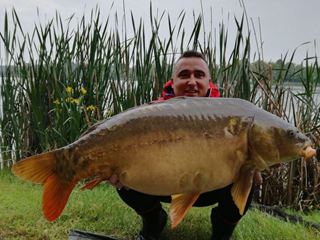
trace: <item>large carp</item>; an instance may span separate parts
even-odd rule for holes
[[[228,98],[197,98],[179,97],[161,103],[149,104],[127,110],[94,126],[75,142],[56,150],[27,158],[16,163],[12,169],[14,174],[26,180],[44,185],[43,200],[43,209],[45,217],[51,221],[59,217],[65,206],[71,192],[77,183],[81,180],[96,177],[85,188],[91,188],[100,182],[109,178],[112,174],[116,174],[123,185],[129,188],[145,193],[155,195],[172,195],[170,215],[173,227],[179,223],[201,193],[221,188],[233,183],[232,194],[235,203],[242,215],[251,188],[254,171],[261,171],[274,164],[304,157],[309,158],[316,155],[316,151],[311,146],[311,141],[293,126],[276,116],[244,100]]]

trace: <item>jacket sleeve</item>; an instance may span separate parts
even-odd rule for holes
[[[210,82],[209,84],[210,88],[210,97],[218,97],[222,96],[220,94],[220,92],[217,85],[214,83]]]

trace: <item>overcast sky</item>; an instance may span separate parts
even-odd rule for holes
[[[309,55],[314,55],[315,51],[314,41],[319,42],[320,38],[320,28],[318,25],[320,21],[320,0],[244,0],[248,16],[253,20],[257,29],[258,27],[258,19],[260,18],[262,33],[264,56],[265,61],[278,59],[288,51],[290,54],[299,46],[303,43],[310,41],[311,43],[298,48],[295,58],[295,62],[301,62],[309,50]],[[103,18],[117,11],[120,16],[122,15],[122,0],[12,0],[0,0],[0,31],[3,31],[3,22],[5,10],[10,12],[13,6],[15,8],[25,31],[31,31],[34,23],[45,22],[53,18],[56,11],[65,19],[75,13],[75,19],[79,19],[85,14],[89,14],[92,9],[99,5]],[[228,26],[230,38],[235,31],[235,25],[233,20],[233,16],[241,17],[243,10],[238,0],[202,0],[205,18],[205,24],[206,28],[210,28],[210,8],[213,12],[213,27],[217,29],[219,25],[223,20]],[[192,12],[201,13],[200,0],[152,0],[153,8],[168,12],[173,21],[183,9],[186,13],[188,18],[185,22],[185,29],[192,25]],[[145,23],[149,23],[149,5],[150,1],[144,0],[125,0],[126,11],[131,10],[136,18],[141,17],[145,19]],[[109,9],[114,1],[113,9]],[[228,21],[228,14],[230,17]]]

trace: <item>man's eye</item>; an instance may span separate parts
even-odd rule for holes
[[[181,71],[183,72],[180,72],[178,76],[181,78],[189,78],[190,75],[189,72],[185,71]]]
[[[196,78],[203,78],[205,75],[205,73],[201,71],[195,71],[195,73],[194,74]]]

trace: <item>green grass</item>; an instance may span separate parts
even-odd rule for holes
[[[24,182],[16,178],[8,171],[0,171],[0,239],[12,240],[13,239],[33,239],[37,240],[44,239],[67,239],[70,229],[78,229],[116,236],[122,239],[133,239],[138,232],[141,226],[139,217],[120,200],[113,187],[103,184],[91,191],[80,191],[79,188],[75,189],[72,194],[66,208],[60,218],[56,221],[52,223],[45,220],[41,211],[41,194],[42,190],[40,186]],[[320,233],[315,230],[306,228],[301,225],[287,223],[253,209],[251,209],[238,226],[233,237],[238,240],[277,239],[289,240],[294,239],[320,239]],[[211,228],[209,218],[211,208],[208,207],[204,208],[194,208],[190,210],[186,217],[176,229],[171,230],[168,223],[161,239],[209,239],[211,234]],[[320,211],[309,213],[309,216],[302,215],[305,219],[319,222],[320,218]],[[167,210],[169,205],[165,204],[164,206]]]

